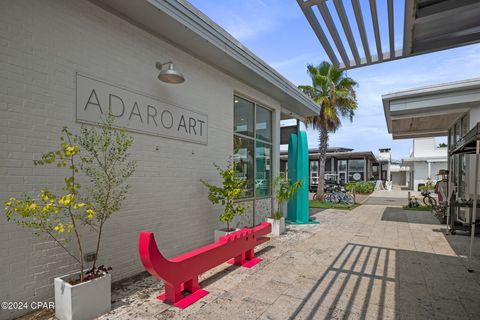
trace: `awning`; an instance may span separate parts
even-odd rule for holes
[[[480,102],[480,78],[467,80],[420,88],[384,95],[382,97],[388,132],[391,133],[394,139],[413,138],[444,136],[448,135],[448,129],[473,106],[478,106]]]
[[[385,11],[380,10],[386,5],[377,6],[377,0],[351,0],[351,6],[346,6],[343,0],[297,0],[305,16],[332,63],[340,69],[349,69],[446,49],[479,42],[480,38],[480,1],[476,0],[404,0],[405,4],[403,8],[395,11],[394,0],[387,0]],[[403,19],[402,45],[400,49],[396,50],[395,43],[395,19]],[[375,39],[374,43],[369,43],[368,38]],[[323,31],[328,29],[328,35]]]

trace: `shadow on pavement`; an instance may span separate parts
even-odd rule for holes
[[[422,252],[389,248],[352,243],[348,243],[338,254],[328,268],[311,287],[289,319],[364,319],[425,319],[480,319],[480,306],[478,302],[480,286],[477,280],[467,272],[458,257]]]

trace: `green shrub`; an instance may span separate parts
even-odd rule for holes
[[[350,192],[352,192],[356,184],[356,182],[349,182],[345,184],[345,189]]]
[[[423,191],[434,190],[435,188],[435,184],[431,179],[427,179],[427,183],[426,181],[425,185],[419,187],[419,191]]]
[[[354,185],[349,187],[352,188],[354,187],[354,192],[360,194],[368,194],[373,192],[375,187],[375,183],[373,182],[357,182],[352,184]],[[348,189],[346,185],[347,190],[352,191]]]

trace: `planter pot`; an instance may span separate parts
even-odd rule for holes
[[[230,231],[226,231],[226,229],[217,229],[215,230],[214,231],[214,242],[217,242],[220,237],[231,233],[237,231],[241,229],[235,229]]]
[[[78,277],[78,273],[75,273],[54,279],[55,299],[55,314],[58,319],[63,320],[72,320],[93,319],[110,311],[111,307],[111,274],[106,274],[101,277],[85,282],[73,285],[65,281],[74,277]]]
[[[284,233],[286,228],[285,227],[285,219],[283,216],[281,219],[277,220],[278,219],[269,218],[268,217],[267,222],[271,223],[272,229],[271,234],[277,236],[278,236]]]

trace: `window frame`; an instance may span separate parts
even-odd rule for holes
[[[244,202],[242,201],[256,200],[268,198],[273,198],[273,192],[272,188],[273,180],[273,170],[272,166],[274,162],[275,156],[273,152],[273,145],[274,141],[273,130],[273,116],[274,110],[268,107],[263,104],[234,92],[232,101],[233,103],[233,108],[235,108],[235,99],[238,98],[245,100],[254,104],[253,123],[253,137],[239,133],[236,133],[234,125],[235,121],[235,117],[233,120],[233,139],[237,136],[244,139],[247,139],[253,142],[254,147],[253,172],[254,177],[253,178],[254,183],[253,188],[253,196],[243,197],[238,200]],[[256,163],[257,151],[256,149],[257,141],[262,143],[270,147],[271,152],[270,157],[270,167],[269,190],[269,195],[257,196],[256,183],[257,167]],[[270,113],[270,133],[271,141],[267,141],[257,137],[257,107],[264,109]]]

